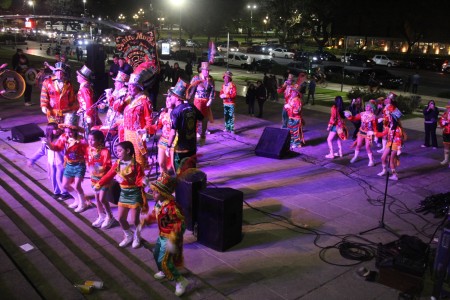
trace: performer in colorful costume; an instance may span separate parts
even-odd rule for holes
[[[88,134],[92,126],[101,125],[102,123],[98,115],[97,109],[94,105],[95,102],[94,97],[94,93],[91,84],[90,80],[92,72],[88,67],[84,65],[81,70],[77,71],[77,80],[80,85],[79,90],[77,94],[77,99],[79,103],[79,111],[83,116],[83,124]]]
[[[442,137],[443,135],[444,155],[444,159],[441,163],[441,165],[444,165],[449,164],[449,168],[450,166],[449,160],[450,146],[450,101],[449,101],[446,106],[446,110],[443,115],[439,118],[439,125],[443,130]]]
[[[283,93],[285,101],[285,104],[287,104],[289,100],[292,86],[294,85],[294,78],[293,74],[290,73],[287,79],[280,88],[277,89],[277,93],[279,94]],[[282,113],[282,128],[287,128],[288,117],[287,112],[283,106]]]
[[[220,96],[223,100],[224,110],[224,117],[225,127],[224,132],[228,132],[233,133],[235,132],[235,99],[237,94],[236,85],[232,81],[232,75],[233,75],[230,71],[226,71],[223,76],[224,83],[220,92]]]
[[[291,140],[290,145],[291,149],[300,148],[302,143],[304,143],[303,129],[304,121],[302,117],[302,108],[301,95],[299,90],[300,86],[296,84],[295,86],[291,88],[290,99],[289,97],[288,103],[283,106],[286,111],[288,116],[288,120],[287,127],[290,131]]]
[[[66,68],[65,64],[61,62],[56,62],[54,70],[54,74],[55,75],[43,81],[40,97],[40,104],[42,112],[47,115],[47,118],[49,123],[53,122],[58,124],[62,124],[64,120],[64,114],[77,111],[79,107],[72,84],[67,79]]]
[[[329,148],[329,153],[324,157],[333,159],[335,157],[335,153],[333,152],[333,148],[332,141],[337,134],[338,138],[337,139],[338,151],[337,155],[342,158],[343,156],[342,145],[341,140],[346,140],[348,136],[347,131],[345,124],[345,118],[343,106],[343,101],[341,96],[337,96],[331,109],[331,114],[327,129],[328,133],[327,143]]]

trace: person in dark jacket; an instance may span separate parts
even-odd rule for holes
[[[263,116],[263,106],[265,102],[267,99],[267,91],[261,80],[258,80],[256,84],[257,84],[256,91],[256,99],[258,103],[259,109],[259,113],[257,117],[260,118],[264,117]]]
[[[246,95],[246,103],[248,106],[248,113],[250,116],[254,116],[254,107],[256,96],[256,88],[254,84],[252,83],[251,83],[248,88]]]
[[[431,144],[434,150],[435,149],[437,148],[437,140],[436,133],[437,123],[439,115],[439,110],[435,105],[435,104],[434,100],[430,100],[425,108],[424,107],[423,113],[424,117],[425,135],[425,141],[423,145],[420,146],[423,147],[430,147],[430,138],[431,140]]]

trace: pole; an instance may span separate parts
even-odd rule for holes
[[[179,7],[179,47],[181,51],[181,35],[182,37],[181,32],[181,4]]]
[[[342,72],[341,87],[341,91],[340,89],[341,93],[343,91],[343,87],[344,83],[345,74],[344,70],[346,62],[345,61],[347,54],[348,37],[347,35],[345,38],[345,42],[344,59],[344,64],[342,68]]]
[[[227,38],[227,57],[226,55],[227,59],[227,72],[229,69],[229,61],[228,63],[229,59],[229,44],[230,38],[229,33],[228,31]]]
[[[249,31],[250,41],[252,38],[252,14],[253,8],[254,7],[250,6],[251,17],[250,32]]]

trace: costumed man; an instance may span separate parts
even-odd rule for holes
[[[197,146],[196,135],[196,123],[204,118],[201,112],[192,104],[186,101],[185,97],[188,84],[180,79],[174,87],[169,89],[169,93],[168,95],[170,103],[174,108],[171,113],[171,128],[167,144],[166,152],[166,156],[170,157],[170,149],[174,146],[175,138],[177,138],[176,146],[174,148],[174,160],[173,165],[177,171],[178,170],[182,161],[190,158],[192,167],[195,167],[196,161]]]
[[[124,100],[127,94],[128,90],[126,84],[128,83],[130,76],[118,70],[117,75],[114,79],[114,92],[110,89],[105,90],[106,97],[106,101],[109,106],[106,116],[105,123],[110,128],[115,128],[117,125],[119,132],[119,141],[124,141],[123,130],[123,117],[122,113],[118,112],[117,109]]]
[[[232,81],[232,75],[233,75],[230,71],[226,71],[223,76],[224,83],[220,92],[220,96],[223,100],[224,110],[224,120],[225,124],[224,125],[225,129],[222,131],[226,132],[235,133],[235,99],[237,94],[236,85]]]
[[[293,74],[290,73],[287,79],[280,88],[277,89],[277,93],[281,94],[282,92],[285,100],[285,104],[287,104],[289,100],[290,96],[291,88],[294,83],[294,78]],[[282,114],[282,128],[287,128],[287,124],[288,120],[287,112],[284,108],[284,106],[283,105]]]
[[[65,113],[74,112],[78,110],[79,106],[72,84],[67,80],[65,63],[59,62],[55,64],[54,76],[48,78],[43,82],[40,97],[40,104],[42,112],[47,115],[47,118],[49,123],[53,122],[59,124],[63,123]]]
[[[176,179],[171,177],[166,173],[162,173],[158,179],[149,185],[153,192],[153,197],[156,202],[152,213],[148,216],[144,222],[148,224],[155,220],[158,225],[159,233],[153,253],[154,258],[158,268],[158,272],[154,274],[154,278],[160,280],[166,278],[169,280],[175,280],[176,283],[175,296],[182,296],[190,282],[180,274],[178,268],[182,267],[184,262],[183,253],[183,237],[185,230],[184,216],[181,208],[175,200],[173,194],[175,190],[176,183]]]
[[[209,71],[210,71],[208,62],[201,62],[200,73],[192,78],[190,87],[189,88],[189,99],[194,95],[194,104],[203,116],[200,138],[204,141],[206,137],[207,127],[208,122],[211,116],[210,113],[210,107],[213,100],[215,96],[215,88],[214,83],[212,79],[209,75]]]
[[[92,72],[88,67],[84,65],[81,70],[77,71],[77,80],[80,85],[80,88],[77,94],[77,98],[79,103],[79,111],[83,116],[83,124],[88,134],[92,126],[101,125],[102,123],[98,115],[97,108],[94,104],[94,93],[91,84],[90,79]]]
[[[290,97],[288,101],[284,106],[288,116],[288,120],[287,127],[289,129],[291,138],[290,145],[291,149],[300,148],[302,143],[304,143],[303,127],[304,123],[301,112],[302,112],[302,106],[300,89],[300,85],[295,84],[291,89]]]
[[[118,105],[116,109],[119,112],[123,112],[124,119],[123,123],[124,139],[131,142],[135,149],[136,161],[141,165],[144,170],[148,168],[148,162],[146,141],[149,134],[154,134],[154,129],[152,126],[152,114],[153,110],[150,100],[143,90],[144,90],[143,82],[145,82],[152,73],[146,72],[142,72],[138,74],[131,74],[128,84],[128,93],[124,101]]]
[[[444,154],[444,160],[439,164],[444,165],[448,164],[450,168],[449,152],[450,154],[450,101],[449,101],[446,106],[446,110],[443,115],[439,118],[439,126],[443,129],[442,138],[443,136]]]

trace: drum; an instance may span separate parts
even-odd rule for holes
[[[8,70],[4,70],[0,75],[0,90],[5,90],[5,92],[2,96],[8,99],[16,99],[20,98],[23,94],[25,90],[25,81],[21,75],[14,71]]]
[[[26,84],[30,85],[34,85],[36,83],[37,75],[38,77],[38,72],[33,68],[29,68],[25,73],[24,75]]]

